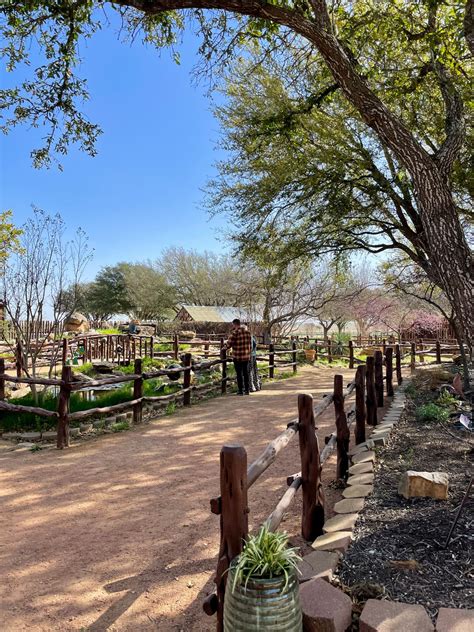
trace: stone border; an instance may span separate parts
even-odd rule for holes
[[[375,427],[366,441],[352,448],[349,453],[352,464],[349,470],[349,476],[342,500],[334,505],[335,516],[327,520],[323,527],[324,535],[319,536],[312,544],[314,551],[305,556],[300,564],[301,599],[303,610],[303,630],[310,632],[328,631],[335,632],[345,632],[352,621],[352,600],[330,582],[343,554],[351,544],[353,537],[353,529],[367,497],[373,490],[375,453],[373,449],[385,445],[404,412],[406,401],[405,389],[409,380],[398,388],[381,423]],[[474,628],[474,610],[447,608],[440,608],[435,629],[428,614],[423,606],[383,600],[369,599],[365,604],[359,619],[359,632],[396,632],[412,630],[419,632],[472,632]]]

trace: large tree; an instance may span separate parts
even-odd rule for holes
[[[101,15],[96,9],[109,6],[121,13],[132,34],[142,29],[146,40],[160,46],[173,43],[178,30],[184,29],[186,11],[195,16],[204,39],[203,49],[208,58],[212,49],[219,55],[231,54],[241,40],[260,39],[276,49],[286,34],[296,34],[316,49],[331,75],[331,85],[321,86],[323,90],[340,90],[362,120],[375,134],[392,159],[405,171],[412,185],[420,221],[419,235],[431,257],[425,268],[429,278],[443,288],[455,311],[464,336],[472,348],[474,332],[472,301],[474,286],[472,253],[468,246],[450,184],[451,176],[465,139],[465,120],[463,100],[455,79],[460,70],[459,62],[472,48],[473,17],[472,0],[465,2],[441,0],[343,0],[331,3],[323,0],[130,0],[107,2],[96,0],[20,2],[13,0],[0,8],[4,19],[2,33],[8,43],[4,49],[10,68],[27,59],[31,37],[35,39],[46,54],[46,64],[36,70],[36,80],[3,91],[4,104],[13,111],[11,125],[28,119],[37,125],[47,120],[51,128],[46,144],[35,157],[41,163],[53,148],[63,153],[69,142],[77,141],[92,154],[97,129],[85,119],[78,108],[78,99],[86,95],[84,83],[74,75],[82,38],[91,36],[100,25]],[[441,142],[433,146],[418,136],[400,111],[389,107],[386,94],[427,76],[431,77],[425,98],[444,104],[445,133]],[[225,11],[241,16],[239,20],[227,20]]]

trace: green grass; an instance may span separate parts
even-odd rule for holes
[[[119,335],[123,333],[118,329],[116,328],[110,328],[108,329],[98,329],[97,332],[103,335]]]

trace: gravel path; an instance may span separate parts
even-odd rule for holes
[[[264,390],[247,398],[219,397],[122,434],[104,436],[61,452],[50,450],[35,453],[0,450],[0,628],[1,632],[42,631],[172,631],[200,632],[214,630],[215,619],[207,617],[200,608],[204,597],[212,590],[218,546],[219,519],[209,512],[209,498],[218,493],[220,447],[226,442],[241,442],[247,448],[249,463],[297,414],[296,394],[309,391],[316,397],[331,391],[334,373],[342,369],[307,367],[297,377],[265,386]],[[299,470],[298,443],[295,439],[249,493],[250,525],[257,526],[273,509],[286,487],[286,476]],[[283,527],[300,543],[300,493]],[[332,406],[318,421],[320,441],[335,428]],[[334,456],[325,465],[325,483],[335,478]],[[328,505],[339,499],[339,492],[325,485]],[[343,370],[347,382],[351,380],[355,371]]]

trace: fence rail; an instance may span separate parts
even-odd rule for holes
[[[87,381],[75,378],[70,363],[62,366],[61,379],[34,377],[11,376],[6,373],[5,358],[0,358],[0,410],[57,418],[57,448],[69,447],[69,422],[82,420],[95,416],[101,416],[122,411],[133,410],[133,424],[141,423],[144,404],[164,404],[181,401],[184,406],[191,406],[193,393],[201,395],[218,390],[223,394],[227,393],[229,386],[236,381],[228,375],[228,363],[233,361],[224,346],[220,346],[218,359],[206,359],[198,363],[193,363],[193,358],[190,352],[183,353],[181,366],[167,368],[146,372],[142,370],[142,358],[135,358],[134,363],[134,373],[121,376],[107,377]],[[5,398],[5,386],[8,382],[18,384],[52,386],[59,389],[57,411],[45,410],[41,408],[9,403]],[[98,406],[75,412],[70,412],[71,393],[128,383],[133,383],[133,394],[131,400],[106,406]],[[181,388],[173,394],[153,396],[143,394],[143,385],[146,380],[154,379],[165,376],[182,378]],[[271,352],[262,358],[269,363],[264,369],[273,379],[275,371],[291,366],[294,373],[297,373],[298,353],[294,342],[292,348],[284,352],[292,361],[278,361]],[[192,373],[202,374],[219,367],[221,374],[218,379],[202,384],[192,384]],[[68,358],[69,346],[67,339],[63,341],[63,359]]]

